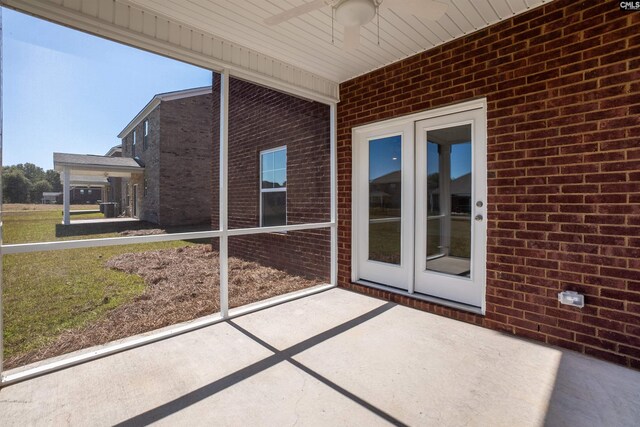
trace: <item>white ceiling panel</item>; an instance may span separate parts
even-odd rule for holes
[[[172,17],[200,30],[247,47],[334,81],[341,82],[431,48],[548,2],[551,0],[438,0],[448,5],[447,13],[436,22],[419,19],[412,15],[403,16],[387,8],[381,8],[380,25],[380,44],[378,44],[378,30],[375,19],[362,28],[359,48],[355,51],[346,51],[343,47],[343,27],[338,23],[334,23],[333,44],[331,10],[329,6],[274,26],[264,24],[264,19],[270,16],[308,2],[308,0],[130,0],[128,1],[155,12]]]

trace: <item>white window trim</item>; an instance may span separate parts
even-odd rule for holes
[[[273,153],[278,151],[285,150],[285,156],[287,156],[287,145],[278,147],[274,148],[260,151],[259,161],[260,165],[259,180],[260,184],[259,201],[259,226],[263,228],[263,198],[262,194],[270,192],[287,192],[287,186],[283,187],[275,188],[262,188],[262,176],[263,172],[262,165],[262,155]],[[288,223],[287,201],[285,194],[285,225],[289,224]],[[288,168],[285,162],[285,171],[286,181],[288,184]]]
[[[143,122],[143,152],[144,150],[145,152],[148,147],[149,127],[149,121],[150,120],[146,119]]]

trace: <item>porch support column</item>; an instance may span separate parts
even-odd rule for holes
[[[337,265],[338,235],[337,212],[337,123],[337,107],[336,103],[331,103],[330,106],[330,211],[330,220],[332,224],[330,234],[330,284],[337,286],[338,284]]]
[[[70,171],[68,167],[64,167],[63,170],[63,225],[70,225]]]
[[[229,107],[229,71],[225,68],[220,75],[220,118],[219,159],[220,163],[219,168],[219,225],[221,233],[219,241],[220,300],[220,313],[223,318],[228,318],[228,305],[229,307],[228,295],[228,212],[227,208],[228,204],[228,124],[229,117],[228,113]]]

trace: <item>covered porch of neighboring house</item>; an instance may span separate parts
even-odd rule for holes
[[[79,175],[72,175],[70,177],[71,196],[70,194],[70,205],[77,204],[84,204],[84,203],[92,205],[105,201],[105,197],[108,187],[110,184],[107,178],[103,176]],[[99,210],[93,209],[77,209],[70,211],[71,215],[79,213],[92,213],[99,212]],[[61,177],[61,183],[63,180],[61,175]]]
[[[118,200],[110,200],[108,195],[112,186],[121,185],[120,181],[124,179],[126,183],[133,178],[141,177],[144,173],[144,165],[135,159],[129,158],[95,155],[60,153],[54,153],[54,169],[60,173],[63,186],[63,225],[71,225],[71,191],[73,186],[81,186],[89,188],[101,188],[104,202],[108,201],[118,203]],[[134,194],[133,200],[127,200],[127,202],[136,205],[137,201]],[[135,216],[136,208],[130,211],[132,216]]]

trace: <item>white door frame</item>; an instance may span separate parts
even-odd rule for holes
[[[360,219],[364,213],[363,209],[368,213],[368,190],[364,196],[367,202],[363,203],[363,196],[360,187],[363,172],[359,166],[358,156],[362,156],[362,144],[357,142],[390,135],[389,129],[400,128],[412,133],[411,145],[415,144],[415,123],[419,121],[474,110],[483,110],[485,122],[483,140],[486,144],[486,120],[487,102],[486,97],[449,106],[434,109],[352,128],[352,223],[351,230],[352,234],[351,245],[351,278],[352,282],[364,284],[371,287],[382,289],[401,295],[410,295],[418,299],[432,302],[476,313],[484,314],[486,307],[486,278],[482,283],[482,300],[479,308],[439,298],[414,293],[415,257],[412,256],[412,265],[407,290],[378,285],[362,280],[360,268],[360,261],[368,253],[362,254],[364,247],[362,241],[362,235],[366,232]],[[412,205],[410,218],[406,219],[413,230],[415,209]],[[411,196],[411,204],[415,203],[415,192]],[[403,161],[405,160],[404,149],[405,144],[403,139]],[[407,182],[403,171],[403,185]],[[484,155],[486,159],[486,146],[483,146]],[[483,240],[486,251],[486,236]],[[413,191],[415,185],[412,181],[411,186]],[[401,248],[405,251],[404,241]],[[410,168],[415,169],[415,162]],[[473,245],[481,243],[476,241]]]

